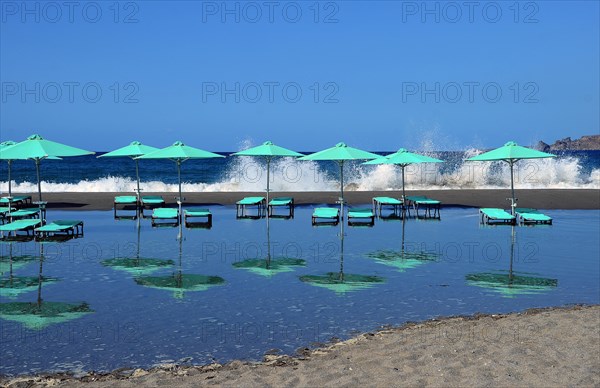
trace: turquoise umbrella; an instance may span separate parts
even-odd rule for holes
[[[343,186],[344,182],[343,173],[344,162],[351,160],[365,160],[381,158],[381,155],[379,155],[351,147],[342,142],[341,142],[332,147],[321,151],[299,158],[299,160],[322,161],[334,161],[338,162],[340,169],[340,201],[341,217],[344,217],[343,207],[344,203],[344,195]]]
[[[0,149],[0,159],[6,160],[25,159],[31,159],[35,161],[38,187],[39,201],[42,202],[42,197],[40,173],[40,164],[41,160],[54,157],[61,158],[59,157],[81,156],[95,153],[47,140],[38,135],[32,135],[25,140],[14,145]]]
[[[133,141],[129,145],[107,153],[102,155],[98,156],[98,158],[105,157],[128,157],[134,160],[136,169],[137,190],[136,191],[139,203],[140,191],[139,164],[137,157],[159,150],[158,148],[153,147],[145,145],[138,141]]]
[[[414,153],[408,152],[405,148],[400,148],[397,152],[384,157],[366,162],[363,164],[391,164],[400,166],[402,173],[402,199],[405,200],[405,167],[412,164],[429,163],[442,163],[443,161],[438,159]]]
[[[511,181],[511,211],[512,215],[515,215],[515,209],[517,205],[514,190],[514,183],[513,172],[514,164],[520,160],[525,159],[554,158],[557,156],[517,145],[515,142],[510,141],[503,146],[493,150],[467,159],[467,161],[504,161],[510,165]]]
[[[179,198],[178,197],[179,213],[181,217],[181,207],[183,199],[181,185],[181,164],[189,159],[225,158],[223,156],[218,154],[188,146],[177,140],[173,145],[138,157],[135,159],[170,159],[176,163],[178,172],[178,176]]]

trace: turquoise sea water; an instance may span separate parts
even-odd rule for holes
[[[600,211],[545,210],[554,220],[554,226],[481,227],[477,209],[443,208],[440,220],[377,220],[374,227],[345,227],[342,242],[340,226],[311,227],[312,207],[297,207],[294,219],[270,219],[271,270],[254,266],[267,256],[266,220],[235,220],[235,208],[213,206],[214,221],[212,229],[188,229],[172,227],[152,228],[149,220],[113,220],[112,212],[49,211],[47,219],[82,219],[85,223],[85,237],[60,243],[2,242],[1,248],[0,326],[2,354],[0,372],[7,375],[56,371],[107,371],[122,367],[145,367],[168,362],[199,364],[237,359],[260,360],[267,350],[293,354],[298,348],[390,325],[442,316],[477,313],[505,313],[535,307],[557,306],[574,303],[600,304]],[[32,314],[40,297],[43,313]],[[33,303],[25,316],[25,302]],[[43,283],[38,288],[41,269]]]

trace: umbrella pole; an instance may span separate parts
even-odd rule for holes
[[[181,177],[181,160],[177,159],[178,175],[178,183],[179,189],[178,208],[178,212],[179,222],[181,222],[182,202],[182,196]]]
[[[266,197],[267,217],[267,226],[269,221],[268,220],[269,216],[268,211],[270,192],[270,167],[271,157],[267,157],[267,180]]]
[[[40,159],[35,158],[37,181],[38,185],[38,189],[39,201],[42,202],[41,182],[40,177]]]
[[[510,164],[511,182],[511,213],[514,217],[515,213],[516,202],[514,190],[514,186],[513,169],[514,163],[512,160],[508,163]]]
[[[136,170],[137,188],[137,197],[139,203],[140,197],[140,186],[139,167],[139,162],[137,159],[133,159],[135,160]]]
[[[513,263],[514,253],[515,237],[515,227],[516,226],[512,225],[511,230],[511,244],[510,257],[509,276],[509,280],[512,284],[513,276]]]
[[[340,166],[340,179],[341,183],[340,190],[341,195],[340,198],[340,215],[343,225],[344,213],[344,191],[343,187],[344,183],[344,171],[343,166],[344,162],[343,160],[339,162]],[[343,226],[342,228],[342,234],[343,232]]]
[[[344,222],[341,222],[341,226],[340,227],[341,231],[340,236],[340,278],[339,280],[343,282],[344,278],[343,270],[344,254]]]
[[[11,164],[12,160],[8,160],[8,189],[9,197],[13,196],[12,195],[11,184]]]
[[[404,206],[405,198],[405,166],[403,165],[401,165],[402,175],[402,200]]]

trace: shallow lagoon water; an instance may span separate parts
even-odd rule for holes
[[[1,243],[2,285],[11,283],[9,256],[13,256],[12,277],[37,278],[40,270],[40,249],[43,248],[42,277],[52,279],[41,284],[42,303],[62,303],[81,307],[53,318],[26,320],[0,313],[1,353],[0,374],[15,374],[58,371],[108,371],[123,367],[144,367],[171,362],[201,364],[239,359],[259,361],[266,352],[276,349],[292,355],[298,348],[335,338],[346,338],[357,332],[436,317],[477,313],[502,313],[575,303],[600,303],[600,246],[600,211],[545,210],[554,220],[553,226],[480,226],[477,209],[443,208],[440,220],[376,220],[375,227],[344,227],[343,262],[339,262],[342,243],[339,226],[312,227],[310,221],[311,207],[297,207],[294,219],[270,219],[271,262],[286,258],[278,270],[240,268],[243,261],[264,259],[267,254],[266,220],[236,220],[233,208],[213,206],[213,227],[209,229],[182,229],[182,239],[178,239],[180,228],[152,228],[148,219],[137,221],[112,219],[112,212],[84,212],[48,211],[48,219],[82,219],[85,223],[85,237],[61,243],[9,242]],[[3,286],[1,304],[38,301],[38,286],[16,291]],[[137,268],[115,265],[118,258],[139,259]],[[510,276],[514,283],[510,288],[493,283]],[[313,283],[314,279],[338,279],[337,285]],[[404,228],[404,259],[395,259],[401,253]]]

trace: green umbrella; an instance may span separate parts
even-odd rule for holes
[[[386,279],[378,276],[344,273],[344,238],[343,221],[340,224],[340,267],[339,272],[328,272],[322,275],[304,275],[299,277],[301,281],[315,286],[329,289],[340,295],[344,294],[351,291],[355,291],[370,288],[377,284],[384,283]]]
[[[345,143],[341,142],[332,147],[300,158],[298,160],[325,161],[325,160],[338,162],[340,169],[340,201],[341,217],[344,217],[343,207],[344,203],[343,180],[343,169],[345,161],[353,160],[378,159],[382,156],[348,146]]]
[[[136,158],[143,155],[160,150],[157,148],[145,145],[137,141],[133,141],[132,143],[127,146],[118,149],[99,156],[97,158],[106,157],[129,157],[135,161],[136,173],[137,184],[137,188],[136,192],[139,202],[140,190],[139,165],[139,162]]]
[[[278,146],[269,141],[267,141],[259,146],[237,152],[231,155],[240,156],[250,156],[265,157],[267,164],[267,182],[266,195],[267,207],[269,202],[270,184],[270,166],[271,160],[275,157],[301,157],[303,154]],[[268,221],[268,213],[267,215],[267,223]]]
[[[367,254],[366,256],[374,259],[379,263],[397,268],[400,272],[404,272],[408,269],[414,268],[426,263],[436,261],[438,260],[439,255],[434,253],[421,251],[415,252],[407,252],[405,249],[405,228],[406,218],[403,213],[402,218],[402,228],[401,249],[400,251],[390,250],[380,250]]]
[[[8,158],[7,162],[8,166],[8,189],[9,197],[13,196],[12,195],[11,184],[11,168],[12,160]],[[1,150],[5,148],[17,144],[13,141],[8,140],[10,141],[5,141],[1,143],[0,144],[0,150]]]
[[[503,146],[493,150],[467,159],[467,161],[502,161],[506,162],[510,165],[511,181],[511,211],[512,215],[515,215],[516,201],[514,189],[513,167],[516,162],[522,159],[554,158],[557,156],[517,145],[515,142],[510,141]]]
[[[486,288],[499,293],[505,297],[511,298],[521,294],[532,294],[539,293],[550,290],[557,287],[558,283],[557,279],[544,278],[535,276],[530,276],[535,274],[513,272],[514,248],[516,236],[514,224],[511,228],[510,262],[508,271],[499,271],[469,274],[465,276],[468,285]]]
[[[389,164],[398,165],[401,167],[402,175],[402,198],[404,202],[405,196],[405,167],[412,164],[427,163],[442,163],[443,161],[438,159],[422,155],[409,152],[405,148],[400,148],[397,152],[386,156],[382,158],[377,159],[366,162],[363,164]]]
[[[0,318],[21,323],[27,328],[35,330],[40,330],[49,325],[59,323],[63,323],[80,317],[88,313],[93,312],[87,303],[83,302],[74,304],[62,302],[47,302],[42,299],[42,283],[48,283],[49,278],[42,277],[42,271],[44,258],[43,251],[43,244],[40,244],[40,260],[39,273],[37,282],[31,278],[26,281],[22,281],[23,288],[28,291],[37,288],[37,300],[34,302],[20,302],[0,303]],[[56,281],[56,279],[51,280]]]
[[[181,207],[183,199],[182,197],[181,180],[181,163],[182,163],[189,159],[223,158],[224,156],[188,146],[177,140],[173,145],[138,157],[135,159],[169,159],[173,161],[177,164],[178,174],[179,198],[178,197],[179,213],[181,217]]]
[[[172,291],[175,298],[183,298],[185,291],[203,291],[208,289],[213,286],[225,284],[225,280],[218,276],[212,276],[197,274],[184,274],[182,268],[182,246],[183,236],[182,226],[180,222],[179,229],[179,234],[177,238],[179,242],[179,267],[177,271],[165,276],[141,276],[135,278],[135,282],[139,285],[146,287]]]
[[[40,174],[40,162],[44,159],[54,157],[66,157],[92,154],[95,153],[44,139],[38,135],[32,135],[25,140],[12,146],[0,149],[0,159],[8,160],[23,159],[32,159],[35,161],[38,186],[39,201],[42,201],[41,183]]]

